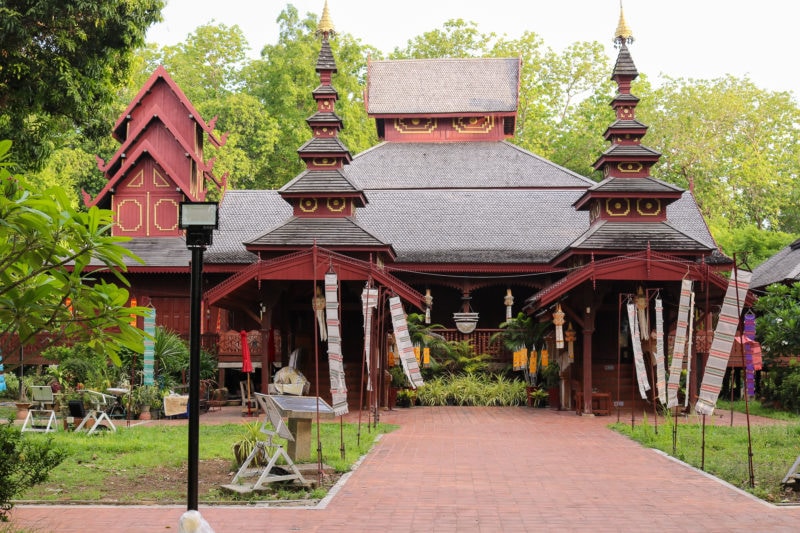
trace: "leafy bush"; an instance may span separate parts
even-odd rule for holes
[[[8,521],[8,514],[13,506],[12,500],[26,489],[46,480],[50,471],[61,463],[66,456],[65,451],[53,445],[52,440],[36,441],[23,439],[20,429],[10,421],[0,425],[0,487],[0,521]]]
[[[492,376],[476,374],[441,376],[428,381],[422,386],[416,389],[416,395],[420,404],[430,406],[458,405],[467,406],[510,406],[524,404],[526,399],[526,384],[520,380],[514,380],[501,376]]]

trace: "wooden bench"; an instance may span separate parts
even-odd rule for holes
[[[596,392],[592,392],[591,402],[592,400],[592,413],[596,415],[609,415],[611,411],[611,393]],[[582,391],[575,391],[575,402],[576,414],[581,414],[583,411],[583,395]]]

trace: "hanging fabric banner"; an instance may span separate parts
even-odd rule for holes
[[[331,390],[332,405],[335,415],[340,416],[348,413],[347,393],[341,345],[338,294],[338,279],[336,273],[326,273],[325,278],[325,302],[329,371]]]
[[[686,337],[693,282],[687,279],[682,280],[677,321],[673,352],[668,381],[667,390],[668,395],[667,403],[667,407],[671,408],[678,405],[678,393],[680,385],[680,378],[683,367],[686,341]]]
[[[416,359],[410,337],[402,303],[399,297],[393,296],[389,301],[395,340],[399,353],[399,357],[404,371],[413,389],[424,384],[420,369]]]
[[[366,390],[371,391],[373,388],[371,374],[371,344],[372,320],[373,310],[377,308],[378,289],[365,288],[362,292],[362,305],[364,325],[364,345],[367,379],[367,383]]]
[[[143,366],[143,385],[154,385],[154,342],[156,330],[156,309],[150,306],[143,318],[143,330],[149,336],[145,336],[144,343]]]
[[[685,383],[691,383],[691,377],[694,370],[693,365],[693,336],[694,324],[695,302],[695,293],[693,290],[690,296],[690,303],[688,321],[686,350],[686,376]],[[688,407],[689,403],[689,395],[688,393],[684,395],[684,407]]]
[[[755,386],[754,373],[755,369],[753,353],[753,345],[755,341],[756,325],[755,316],[752,312],[748,312],[745,316],[742,344],[745,362],[746,386],[746,392],[749,398],[755,397]],[[2,369],[0,364],[0,370]]]
[[[659,401],[663,404],[667,404],[666,384],[664,340],[663,327],[663,302],[659,297],[655,297],[656,340],[655,352],[656,372],[656,386],[658,393]]]
[[[627,306],[628,317],[632,341],[632,343],[637,380],[640,394],[643,399],[647,399],[647,393],[650,389],[640,340],[638,332],[639,323],[638,325],[636,305],[630,301]]]
[[[713,414],[724,377],[739,322],[740,310],[745,301],[751,278],[751,272],[734,270],[731,276],[717,324],[704,373],[698,400],[694,409],[700,414],[709,415]]]
[[[4,366],[2,363],[2,357],[0,354],[0,392],[4,392],[7,388],[5,378],[4,370]]]

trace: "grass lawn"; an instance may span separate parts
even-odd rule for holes
[[[53,439],[56,444],[68,451],[68,458],[52,472],[48,481],[27,491],[20,499],[66,502],[179,503],[186,501],[188,430],[187,425],[175,426],[149,425],[126,428],[120,423],[117,432],[102,431],[94,435],[61,431],[52,434],[26,433],[26,439]],[[397,427],[381,423],[371,431],[365,423],[361,425],[360,446],[357,439],[358,424],[343,424],[345,459],[341,457],[340,427],[338,423],[320,424],[323,462],[338,472],[316,489],[305,489],[296,485],[275,483],[269,492],[238,496],[219,489],[220,484],[230,483],[237,469],[231,445],[239,439],[242,432],[242,424],[208,425],[200,427],[198,497],[203,503],[284,499],[305,500],[322,498],[341,473],[349,471],[354,463],[373,446],[378,435],[391,431]],[[312,429],[312,464],[317,462],[316,425]]]
[[[645,446],[658,449],[699,469],[703,462],[705,471],[738,487],[766,501],[777,503],[800,503],[800,493],[782,488],[781,482],[800,454],[800,419],[795,415],[783,413],[775,417],[783,422],[767,425],[750,425],[753,459],[754,487],[750,487],[750,480],[748,456],[748,430],[746,425],[736,426],[705,424],[705,453],[703,459],[703,429],[701,424],[678,424],[675,451],[673,455],[673,420],[669,418],[666,424],[660,423],[657,435],[652,424],[645,420],[631,428],[630,424],[620,423],[610,426],[615,430],[630,437]],[[755,402],[750,402],[750,414],[768,417],[768,411],[763,409]],[[730,404],[721,401],[717,410],[730,409]],[[737,414],[739,422],[744,419],[744,415]]]

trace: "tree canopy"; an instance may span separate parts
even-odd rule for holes
[[[92,139],[107,135],[111,125],[109,112],[118,88],[127,81],[134,50],[144,43],[146,29],[160,18],[163,0],[48,0],[33,2],[29,0],[5,0],[0,7],[0,139],[11,139],[17,142],[15,157],[24,169],[40,168],[52,150],[61,146],[61,136],[75,127]]]
[[[121,284],[128,284],[121,272],[126,271],[125,260],[136,258],[119,243],[128,238],[110,236],[113,212],[94,207],[84,212],[75,209],[60,187],[51,187],[41,192],[32,192],[22,177],[11,175],[9,157],[11,141],[0,141],[0,297],[0,351],[11,354],[18,346],[31,342],[39,333],[47,334],[54,342],[62,339],[83,340],[91,347],[118,362],[117,352],[123,347],[142,351],[142,332],[130,324],[132,315],[143,315],[145,308],[127,308],[129,293],[124,287],[95,278],[96,270],[111,272]]]

